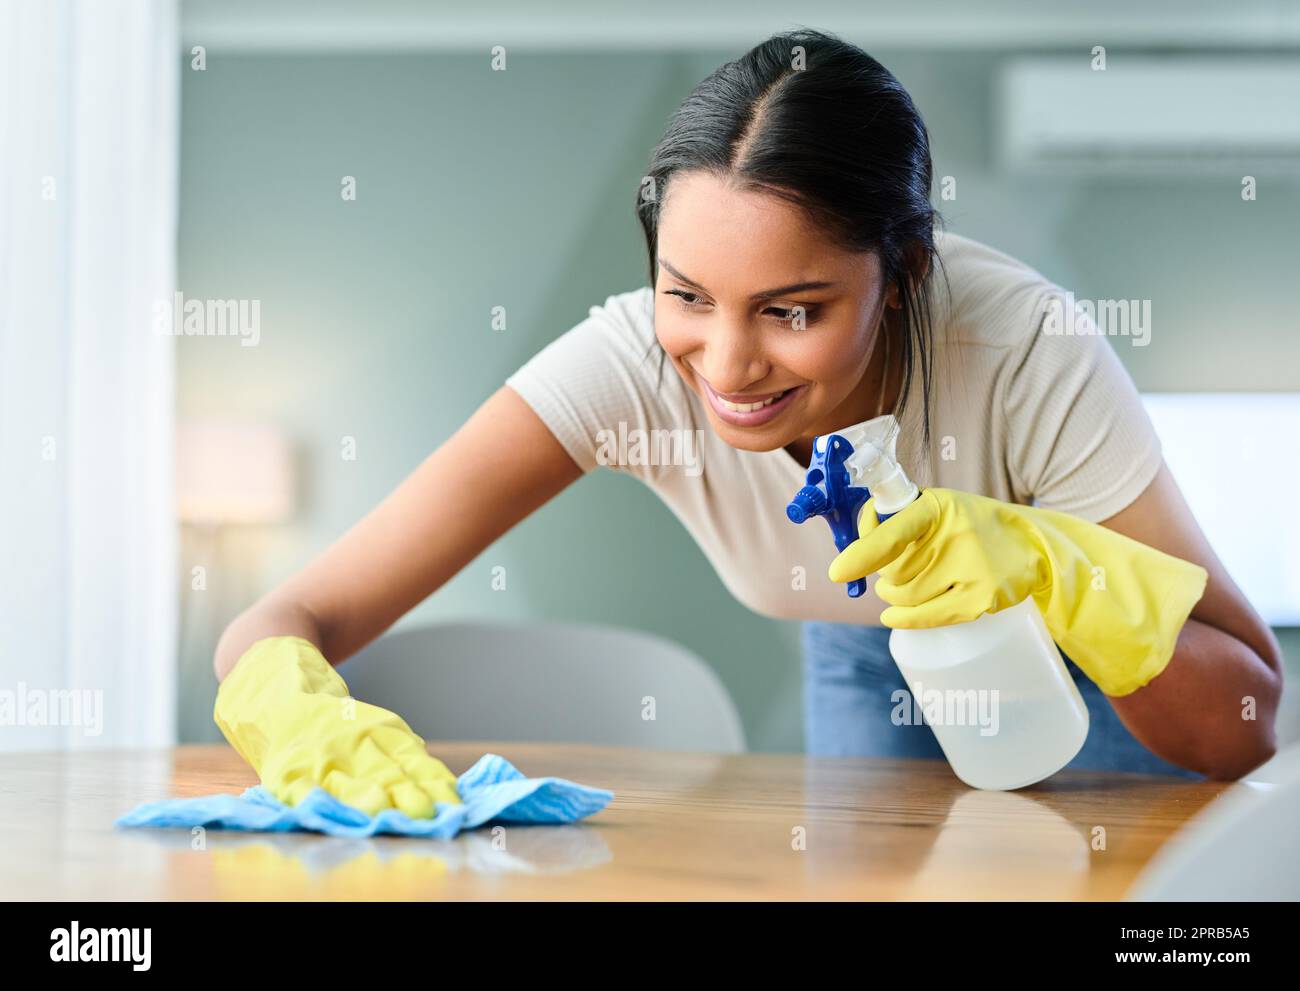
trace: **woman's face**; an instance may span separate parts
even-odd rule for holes
[[[886,305],[897,306],[897,292],[882,290],[879,260],[875,252],[851,253],[832,245],[798,206],[769,193],[745,191],[709,173],[691,172],[673,176],[660,216],[654,314],[657,338],[685,383],[699,395],[715,432],[733,447],[762,452],[785,447],[872,417],[880,408],[878,355],[872,360]]]

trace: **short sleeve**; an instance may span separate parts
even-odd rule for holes
[[[653,329],[652,298],[648,289],[610,296],[603,305],[591,307],[587,318],[548,344],[505,381],[537,414],[585,474],[605,462],[600,458],[602,439],[639,428],[645,430],[662,415],[653,377],[660,369],[660,356]]]
[[[1110,342],[1084,310],[1075,307],[1072,321],[1065,309],[1072,297],[1055,288],[1041,296],[1028,340],[1018,348],[1005,381],[1004,406],[1008,432],[1008,464],[1015,486],[1038,506],[1070,513],[1092,522],[1104,521],[1134,502],[1155,477],[1163,460],[1159,439],[1136,388]]]

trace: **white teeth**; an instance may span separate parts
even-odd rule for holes
[[[748,403],[733,403],[719,396],[716,397],[722,406],[727,409],[734,412],[751,412],[772,404],[783,396],[784,392],[760,402]]]

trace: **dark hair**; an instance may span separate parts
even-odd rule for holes
[[[652,287],[656,283],[658,227],[661,207],[673,175],[697,169],[733,179],[743,187],[773,193],[801,206],[835,243],[850,251],[878,251],[886,284],[899,289],[904,383],[895,413],[899,415],[908,401],[913,368],[919,365],[924,411],[924,446],[930,441],[929,409],[932,384],[933,326],[926,286],[941,263],[935,248],[934,231],[941,218],[929,202],[932,174],[928,132],[909,94],[889,71],[859,47],[813,29],[776,34],[736,60],[722,65],[696,87],[674,114],[655,150],[638,194],[636,212],[645,233]],[[928,261],[923,279],[914,277]]]

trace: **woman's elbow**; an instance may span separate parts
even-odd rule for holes
[[[1206,767],[1198,769],[1211,780],[1226,781],[1239,780],[1274,757],[1278,750],[1276,735],[1272,719],[1257,723],[1236,753],[1221,749],[1210,757]]]

